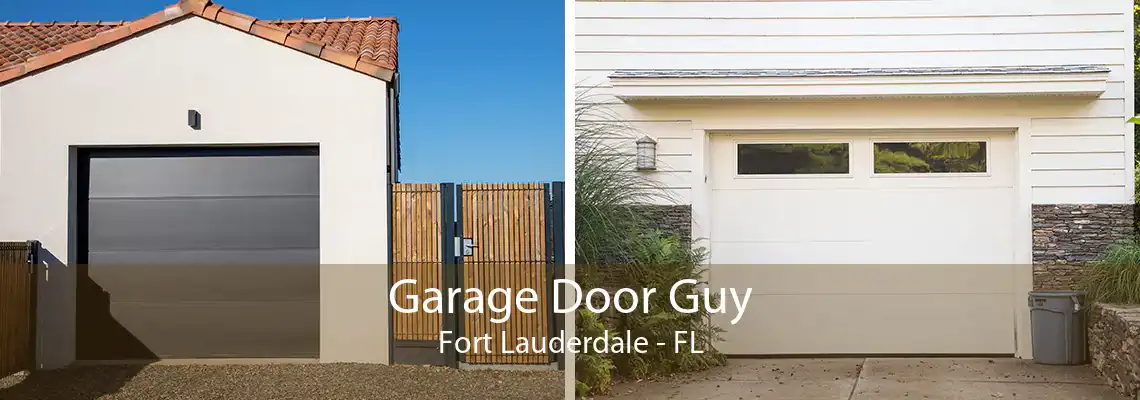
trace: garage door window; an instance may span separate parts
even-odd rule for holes
[[[848,174],[850,169],[850,143],[750,143],[746,144],[738,144],[738,175],[792,175],[815,174]]]
[[[987,172],[987,147],[984,141],[950,141],[945,142],[874,142],[874,173],[879,174],[908,174],[947,173],[966,174]]]

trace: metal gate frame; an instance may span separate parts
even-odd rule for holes
[[[551,207],[548,207],[548,240],[551,247],[551,266],[553,270],[548,288],[551,301],[556,301],[554,294],[554,279],[565,279],[565,252],[566,248],[565,239],[565,217],[565,182],[557,181],[552,184],[550,193]],[[552,336],[559,335],[565,331],[567,314],[554,312],[553,304],[551,304],[550,312],[552,320],[551,326]],[[564,370],[566,350],[553,355],[560,370]]]
[[[543,260],[546,264],[546,295],[548,337],[558,336],[565,326],[565,315],[559,315],[553,311],[554,302],[553,289],[555,279],[564,278],[565,184],[560,181],[543,184],[543,208],[545,215],[545,247]],[[464,256],[461,251],[463,238],[463,185],[442,182],[439,186],[440,222],[440,264],[442,281],[441,290],[446,294],[451,288],[463,289],[464,267]],[[457,367],[468,359],[466,355],[456,352],[452,346],[441,354],[438,341],[420,340],[395,340],[394,308],[389,304],[389,341],[390,359],[393,364],[425,364]],[[452,339],[465,336],[464,315],[463,309],[460,305],[455,312],[441,315],[443,329],[454,333]],[[393,212],[389,212],[389,291],[394,281],[394,239]],[[550,363],[556,363],[561,370],[565,368],[564,354],[548,353]],[[389,187],[390,211],[394,210],[394,184]],[[445,296],[444,309],[450,309],[450,296]]]

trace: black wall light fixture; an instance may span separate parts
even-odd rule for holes
[[[197,110],[189,109],[188,112],[188,125],[194,130],[201,130],[201,114]]]

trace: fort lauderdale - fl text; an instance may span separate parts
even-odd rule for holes
[[[602,336],[582,338],[576,337],[566,337],[565,331],[561,331],[557,337],[522,337],[510,338],[507,332],[500,331],[496,339],[487,334],[471,338],[463,337],[455,338],[453,331],[441,331],[439,345],[440,354],[452,349],[461,354],[540,354],[579,353],[585,351],[610,354],[634,353],[644,354],[652,347],[671,347],[673,352],[678,353],[685,352],[697,354],[705,352],[692,331],[674,331],[673,342],[664,342],[650,343],[646,337],[633,337],[630,331],[625,331],[621,334],[613,333],[607,330]]]

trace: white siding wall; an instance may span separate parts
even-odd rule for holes
[[[69,146],[115,145],[319,144],[321,153],[321,286],[321,349],[322,361],[387,362],[387,255],[385,163],[386,159],[386,83],[200,18],[192,17],[44,72],[0,86],[0,240],[40,240],[50,254],[65,264],[69,257]],[[40,286],[40,366],[50,368],[66,365],[74,358],[75,268],[53,262]],[[194,131],[187,126],[187,109],[198,109],[202,114],[202,130]]]
[[[1023,184],[1031,185],[1032,203],[1127,203],[1132,201],[1132,129],[1125,121],[1133,112],[1132,3],[1122,0],[891,0],[887,1],[716,1],[609,2],[579,1],[576,5],[575,67],[578,90],[590,90],[590,101],[612,103],[617,112],[660,141],[662,172],[657,174],[685,202],[693,202],[705,185],[703,152],[706,131],[722,129],[816,129],[956,127],[1015,127],[1030,138],[1019,156],[1029,158]],[[780,103],[626,106],[606,95],[610,85],[606,76],[616,69],[716,69],[1003,66],[1097,64],[1111,68],[1107,93],[1095,100],[879,100],[850,103]]]

